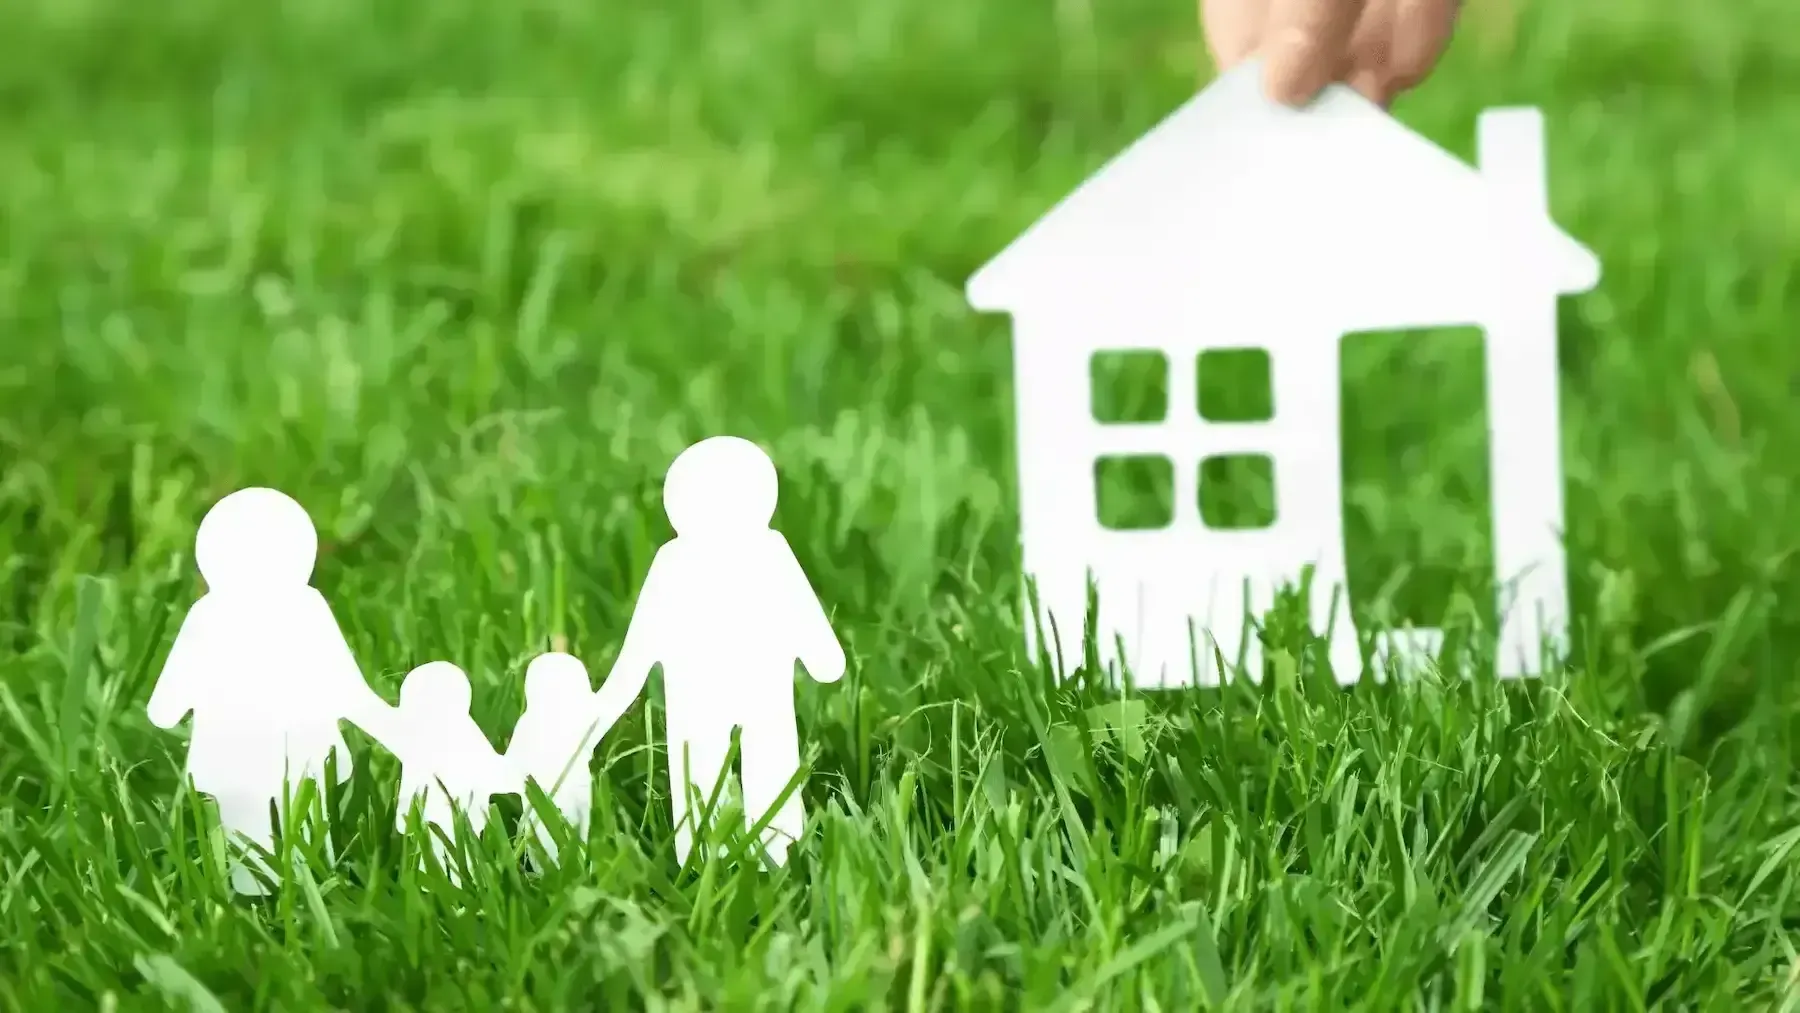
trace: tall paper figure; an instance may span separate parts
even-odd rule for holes
[[[223,497],[203,519],[196,538],[196,561],[208,589],[185,617],[147,705],[148,717],[159,727],[170,728],[192,712],[193,722],[186,769],[195,788],[216,800],[222,826],[234,841],[274,849],[271,806],[279,807],[304,780],[323,778],[328,757],[334,755],[340,781],[348,778],[353,766],[337,722],[347,719],[378,736],[388,720],[389,706],[368,686],[324,597],[309,584],[317,549],[317,533],[303,508],[284,493],[251,487]],[[234,890],[252,896],[267,892],[250,866],[271,877],[267,864],[250,849],[234,848],[230,872]]]
[[[677,536],[658,550],[646,576],[618,658],[594,705],[602,727],[610,727],[641,691],[653,666],[662,664],[677,860],[685,862],[693,844],[693,795],[704,803],[724,779],[733,728],[740,729],[741,800],[746,821],[753,824],[768,814],[799,768],[800,750],[794,702],[794,665],[797,659],[820,682],[835,682],[845,673],[846,657],[823,609],[785,537],[769,527],[777,503],[778,481],[773,463],[757,445],[734,437],[711,437],[692,446],[676,459],[665,478],[664,505]],[[797,790],[775,811],[761,839],[770,859],[780,864],[803,828],[803,809]]]
[[[593,752],[606,728],[595,715],[596,699],[587,670],[580,660],[565,653],[548,653],[535,658],[527,668],[524,683],[525,709],[514,729],[505,757],[520,785],[533,780],[560,812],[579,841],[585,841],[590,818],[593,784],[589,763]],[[548,857],[554,861],[559,853],[554,839],[527,799],[523,825],[536,836]],[[528,861],[535,864],[535,854],[527,851]]]
[[[1245,626],[1311,570],[1311,624],[1330,639],[1331,664],[1340,682],[1358,681],[1364,664],[1349,612],[1343,521],[1338,345],[1343,334],[1477,324],[1485,328],[1500,675],[1529,675],[1565,645],[1567,610],[1556,342],[1558,297],[1591,289],[1599,279],[1599,261],[1552,221],[1547,207],[1541,114],[1533,109],[1489,109],[1479,120],[1479,166],[1471,166],[1426,140],[1345,86],[1333,85],[1305,109],[1290,109],[1268,98],[1261,87],[1261,62],[1254,59],[1224,74],[1102,168],[974,275],[967,288],[973,307],[1012,315],[1023,562],[1038,591],[1038,611],[1026,617],[1027,648],[1071,666],[1082,656],[1090,580],[1098,591],[1097,647],[1110,668],[1123,661],[1142,687],[1217,682],[1213,651],[1259,675],[1261,646]],[[1214,527],[1198,510],[1204,461],[1247,459],[1273,475],[1274,518],[1261,527]],[[1155,359],[1166,379],[1163,412],[1147,421],[1097,418],[1090,405],[1092,360],[1123,351]],[[1260,351],[1269,361],[1270,418],[1215,421],[1198,401],[1210,353]],[[1097,516],[1097,473],[1112,465],[1153,467],[1174,490],[1158,524],[1111,530]],[[1404,657],[1441,640],[1440,631],[1424,631],[1406,642],[1378,645],[1383,655]]]

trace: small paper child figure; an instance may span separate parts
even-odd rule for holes
[[[479,834],[487,822],[491,796],[520,790],[505,764],[470,715],[471,691],[467,675],[453,663],[435,661],[415,668],[403,679],[398,710],[387,743],[402,764],[397,816],[398,830],[407,833],[409,816],[416,800],[422,797],[421,819],[427,832],[435,826],[451,841],[455,841],[455,811],[463,811],[472,833]],[[433,832],[430,843],[452,882],[459,878],[445,843]]]
[[[532,660],[523,679],[526,709],[515,726],[505,757],[517,782],[535,781],[581,840],[585,840],[592,802],[592,775],[588,762],[604,731],[595,712],[595,696],[586,667],[576,658],[565,653],[546,653]],[[550,860],[557,858],[557,847],[549,829],[539,817],[526,796],[524,822],[535,833]],[[528,853],[531,864],[535,866],[535,853]]]
[[[234,844],[230,873],[234,890],[255,896],[267,892],[244,860],[271,876],[266,863],[243,843],[274,849],[271,806],[281,807],[304,780],[324,777],[327,757],[335,755],[339,781],[349,778],[353,764],[337,722],[347,719],[376,735],[391,709],[367,684],[326,601],[310,584],[318,537],[305,509],[284,494],[267,488],[246,488],[224,497],[204,516],[196,537],[196,561],[208,589],[185,616],[147,705],[149,719],[159,727],[171,728],[191,711],[193,722],[186,767],[195,789],[215,799],[222,825]]]
[[[685,863],[692,844],[691,791],[704,805],[722,782],[734,727],[740,729],[741,797],[746,820],[753,825],[767,815],[800,767],[800,748],[794,704],[794,664],[797,659],[820,682],[836,682],[845,672],[846,657],[823,609],[785,537],[769,528],[777,502],[778,480],[772,461],[756,444],[734,437],[713,437],[691,446],[674,461],[665,480],[664,505],[677,536],[658,550],[646,576],[617,662],[594,702],[601,726],[609,728],[638,695],[656,663],[662,666],[677,859]],[[803,828],[803,810],[797,790],[773,816],[762,839],[770,860],[780,864]]]

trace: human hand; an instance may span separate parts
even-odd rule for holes
[[[1206,43],[1221,73],[1251,57],[1263,57],[1266,91],[1277,101],[1296,106],[1309,102],[1329,84],[1342,81],[1384,108],[1431,73],[1449,42],[1463,0],[1198,0]]]

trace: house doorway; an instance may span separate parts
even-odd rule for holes
[[[1344,521],[1350,599],[1362,629],[1442,630],[1446,648],[1469,643],[1471,634],[1481,629],[1480,643],[1491,637],[1496,619],[1490,483],[1488,418],[1482,330],[1476,326],[1348,334],[1340,344]]]

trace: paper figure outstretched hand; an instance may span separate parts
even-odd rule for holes
[[[402,833],[409,831],[408,817],[421,798],[421,829],[432,834],[431,847],[452,883],[459,878],[445,841],[455,841],[455,812],[462,811],[473,834],[480,834],[487,821],[492,795],[519,791],[515,778],[470,715],[471,691],[467,675],[454,664],[437,660],[413,669],[402,682],[398,712],[387,743],[402,764],[396,823]],[[441,830],[445,839],[439,839],[432,829]]]
[[[581,840],[585,840],[592,802],[592,775],[589,767],[590,757],[610,724],[602,725],[596,710],[596,699],[587,670],[580,660],[565,653],[548,653],[535,658],[527,668],[524,682],[525,710],[514,728],[505,757],[520,785],[534,780]],[[557,857],[557,844],[526,796],[524,823],[534,832],[551,861]],[[535,854],[528,852],[528,861],[535,866]]]
[[[196,540],[196,561],[208,589],[185,617],[147,705],[148,717],[158,727],[169,728],[193,713],[186,770],[196,790],[214,797],[225,831],[271,850],[274,844],[270,807],[283,804],[305,779],[322,780],[328,757],[335,754],[339,781],[349,778],[352,762],[337,722],[348,719],[379,738],[388,721],[389,706],[368,686],[326,601],[309,583],[317,551],[317,534],[304,508],[282,492],[251,487],[223,497],[202,520]],[[260,894],[266,891],[244,862],[247,857],[267,875],[267,865],[253,853],[233,855],[230,878],[238,893]]]
[[[594,701],[601,728],[610,727],[638,695],[655,665],[662,664],[677,859],[685,863],[692,844],[691,792],[708,801],[724,775],[733,727],[740,729],[741,798],[747,823],[763,819],[799,768],[800,750],[794,703],[793,667],[796,659],[820,682],[835,682],[845,673],[846,657],[823,609],[785,537],[768,527],[777,502],[778,480],[772,461],[757,445],[735,437],[713,437],[687,448],[672,465],[665,480],[663,505],[678,536],[659,548],[646,576],[617,661]],[[796,791],[772,818],[762,838],[770,858],[779,864],[803,828],[803,807]]]

